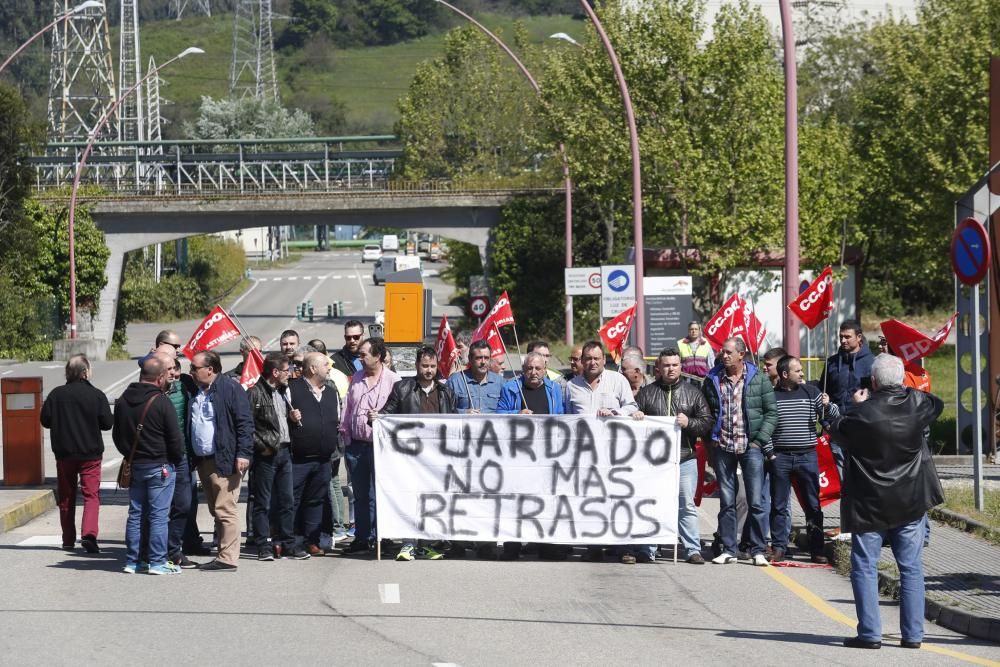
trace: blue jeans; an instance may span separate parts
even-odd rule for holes
[[[327,502],[331,470],[329,460],[298,463],[292,463],[292,482],[294,493],[295,521],[295,540],[297,545],[318,545],[324,506]]]
[[[272,543],[272,538],[278,538],[274,542],[286,548],[292,546],[294,539],[295,499],[293,491],[293,468],[288,447],[283,447],[272,456],[254,455],[251,483],[254,497],[252,517],[253,533],[256,546],[260,549]],[[271,516],[275,517],[276,536],[271,535]]]
[[[924,634],[925,588],[922,560],[925,519],[921,518],[885,531],[859,533],[855,531],[852,536],[851,571],[851,580],[858,620],[857,635],[861,640],[873,642],[881,641],[882,632],[879,602],[877,565],[883,543],[888,539],[900,574],[900,627],[902,640],[912,642],[921,642]]]
[[[680,482],[678,508],[679,512],[678,529],[679,537],[678,541],[683,549],[683,557],[686,558],[693,553],[700,553],[700,535],[698,519],[698,509],[694,502],[696,493],[698,472],[697,458],[693,458],[680,464]],[[657,545],[653,544],[633,545],[617,550],[619,554],[630,552],[634,554],[643,554],[654,560],[657,550]]]
[[[168,541],[168,553],[171,560],[178,561],[177,556],[184,551],[184,543],[191,541],[184,538],[192,532],[192,526],[197,507],[197,488],[194,482],[194,473],[185,454],[175,468],[175,486],[169,514]]]
[[[819,477],[817,451],[813,448],[802,452],[776,452],[774,461],[770,463],[771,471],[770,479],[772,503],[771,512],[771,535],[773,548],[786,551],[791,527],[788,510],[790,506],[792,479],[797,480],[805,505],[803,509],[806,515],[810,549],[810,554],[814,556],[822,555],[824,542],[823,527],[823,517],[819,497]]]
[[[764,513],[764,517],[762,527],[762,533],[766,547],[768,539],[772,537],[771,532],[770,517],[772,513],[772,504],[769,466],[765,463],[763,469],[763,476],[761,484],[761,505]],[[740,550],[749,552],[752,541],[750,535],[751,524],[750,519],[750,514],[748,511],[743,523],[739,545]],[[737,512],[740,512],[739,506]]]
[[[169,513],[176,480],[176,468],[171,464],[155,464],[145,463],[132,465],[132,479],[129,491],[129,507],[126,525],[126,560],[128,564],[138,564],[142,534],[142,525],[145,520],[148,524],[149,564],[153,566],[165,565],[167,558]]]
[[[717,448],[715,452],[716,471],[720,490],[720,509],[718,521],[720,536],[725,552],[733,555],[737,554],[738,538],[736,513],[737,475],[737,466],[742,469],[748,507],[747,521],[750,527],[750,555],[762,554],[765,550],[764,534],[766,514],[762,502],[762,490],[764,471],[762,451],[758,447],[748,446],[747,450],[739,455]]]
[[[693,553],[700,553],[701,549],[698,508],[695,504],[695,498],[697,489],[698,469],[697,459],[693,458],[680,464],[680,482],[678,508],[679,512],[678,528],[679,536],[679,541],[684,550],[684,558],[689,557]]]
[[[370,443],[353,441],[347,447],[345,455],[351,479],[351,484],[353,488],[356,526],[355,541],[374,542],[377,523],[375,481],[374,446]]]

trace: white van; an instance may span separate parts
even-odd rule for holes
[[[385,252],[389,251],[398,252],[399,248],[399,239],[397,235],[384,235],[382,239],[382,250]]]

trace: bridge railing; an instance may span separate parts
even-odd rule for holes
[[[396,175],[396,160],[403,154],[394,137],[386,135],[373,137],[345,137],[220,141],[98,142],[81,175],[81,184],[96,186],[109,196],[223,196],[277,193],[380,193],[394,194],[409,193],[478,192],[547,189],[552,185],[533,171],[507,179],[465,178],[458,180],[438,180],[402,181]],[[44,155],[27,158],[35,173],[34,186],[39,193],[56,195],[71,185],[84,143],[50,144]]]
[[[142,142],[101,142],[96,144],[81,176],[81,183],[116,192],[142,194],[222,193],[303,190],[378,189],[394,174],[396,160],[402,153],[391,134],[369,137],[321,137],[317,138]],[[34,170],[34,187],[39,191],[63,188],[71,184],[85,143],[60,143],[47,146],[45,154],[28,158],[27,162]]]

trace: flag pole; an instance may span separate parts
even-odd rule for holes
[[[511,367],[515,381],[518,377],[510,361],[509,354],[498,327],[494,321],[494,329],[500,339],[500,341],[504,348],[504,353],[508,363]],[[522,409],[527,409],[526,399],[523,393],[522,383],[518,382],[518,387],[522,400]]]
[[[240,330],[241,336],[241,340],[248,340],[249,338],[248,329],[243,325],[241,321],[235,313],[227,310],[219,304],[216,305],[225,313],[234,320]]]
[[[471,391],[468,380],[463,368],[459,367],[459,372],[463,380],[465,385],[470,406],[470,410],[473,409],[478,409],[473,407],[473,400],[471,395]],[[456,359],[453,365],[457,364],[458,360]]]

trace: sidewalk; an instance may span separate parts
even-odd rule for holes
[[[926,592],[926,619],[944,627],[969,636],[1000,643],[1000,547],[949,525],[932,519],[930,544],[923,552]],[[880,589],[885,597],[897,597],[899,588],[898,571],[890,549],[886,546],[883,550],[880,565]],[[839,525],[840,514],[839,501],[824,507],[824,523],[827,529]],[[799,526],[805,525],[804,516],[797,503],[793,503],[793,524]],[[998,466],[990,466],[992,475],[998,474]],[[842,552],[849,558],[849,549]]]

